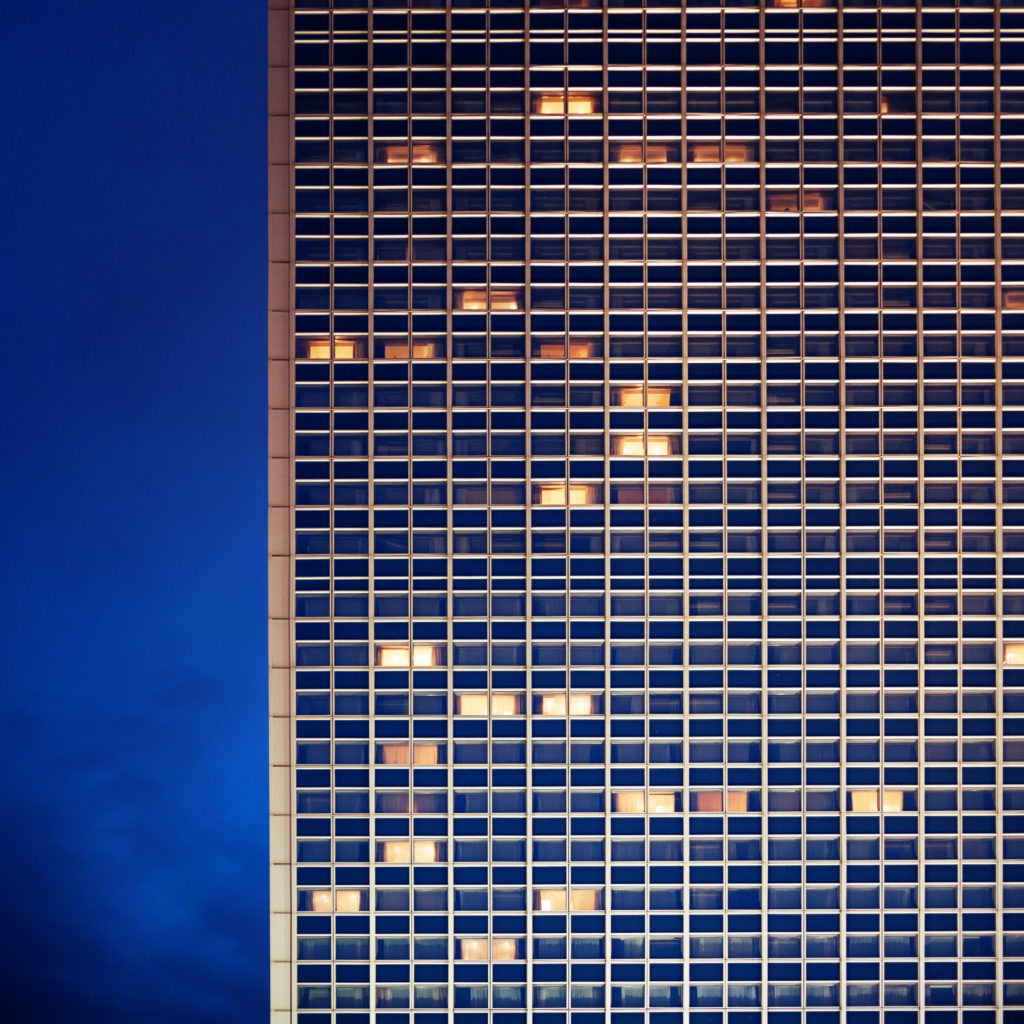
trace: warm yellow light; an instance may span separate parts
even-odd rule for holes
[[[432,644],[414,644],[412,652],[412,665],[415,667],[432,667],[442,664],[441,651],[440,645]]]
[[[460,939],[460,959],[465,960],[488,960],[488,939]]]
[[[748,810],[748,793],[744,791],[731,791],[727,793],[727,801],[726,805],[729,812],[742,812]]]
[[[544,889],[535,891],[535,909],[543,911],[565,911],[567,908],[567,899],[565,889]]]
[[[581,358],[589,358],[595,356],[595,347],[593,343],[589,341],[570,340],[568,347],[568,356],[570,359]]]
[[[803,208],[805,212],[820,212],[826,210],[826,198],[825,193],[818,191],[805,191],[803,199]]]
[[[389,743],[378,745],[378,763],[394,765],[407,765],[410,763],[409,758],[409,751],[407,743]]]
[[[887,97],[883,95],[880,101],[880,111],[882,114],[886,114],[890,112],[890,105],[889,101]]]
[[[1024,288],[1010,288],[1003,291],[1003,304],[1005,308],[1014,309],[1019,309],[1024,308]]]
[[[643,147],[641,143],[618,143],[613,147],[612,154],[613,161],[627,163],[639,163],[643,161]]]
[[[664,387],[648,387],[647,404],[650,407],[667,407],[671,405],[672,392],[670,388]]]
[[[477,290],[464,290],[459,295],[459,308],[466,310],[487,310],[487,295],[486,290]]]
[[[671,792],[651,792],[648,796],[648,811],[652,814],[658,814],[671,813],[675,811],[675,793]]]
[[[884,790],[882,796],[882,809],[886,812],[901,812],[904,808],[904,795],[903,791],[893,790]]]
[[[645,441],[643,435],[618,435],[613,440],[615,454],[626,456],[666,456],[671,454],[671,441],[669,437],[662,435],[649,435]]]
[[[491,308],[497,310],[518,310],[520,306],[518,293],[513,290],[492,290],[491,297]]]
[[[568,706],[570,715],[591,715],[595,713],[595,703],[594,696],[590,694],[582,694],[574,693],[569,696]]]
[[[431,841],[415,841],[413,844],[413,859],[414,863],[436,863],[439,859],[439,854],[438,843]]]
[[[406,359],[410,357],[410,349],[412,358],[434,358],[437,354],[437,345],[433,342],[416,342],[410,346],[407,342],[385,342],[384,358]]]
[[[850,790],[851,810],[857,812],[878,812],[879,808],[879,792],[876,790]]]
[[[622,813],[644,813],[646,808],[645,795],[643,791],[621,791],[614,794],[615,811]]]
[[[644,394],[642,386],[634,386],[632,387],[624,387],[616,389],[613,395],[615,402],[618,406],[636,408],[644,406]]]
[[[538,355],[541,358],[565,358],[565,346],[563,342],[541,342],[539,346]]]
[[[788,191],[786,192],[774,192],[768,193],[768,210],[778,212],[790,212],[799,210],[799,193],[795,191]]]
[[[533,107],[535,113],[549,115],[583,115],[596,113],[596,95],[586,93],[569,93],[567,100],[563,93],[545,93],[535,97]]]
[[[718,791],[700,791],[695,794],[696,798],[697,810],[703,812],[721,812],[723,808],[722,792]]]
[[[508,938],[496,938],[492,940],[492,961],[507,960],[513,960],[517,959],[516,944],[516,940]]]
[[[507,716],[521,714],[518,695],[512,694],[504,694],[494,693],[491,698],[491,712],[493,716]]]
[[[549,505],[582,505],[595,503],[597,499],[597,490],[594,485],[580,484],[545,483],[536,485],[534,491],[534,504]]]
[[[310,359],[318,359],[329,360],[331,357],[331,343],[330,339],[318,339],[307,342],[307,357]]]
[[[441,156],[440,146],[435,143],[417,143],[410,145],[403,143],[384,145],[384,161],[389,164],[405,164],[410,162],[420,164],[436,164],[440,162]]]
[[[396,841],[386,841],[381,844],[379,860],[390,863],[409,863],[410,845],[408,841]]]
[[[359,890],[338,890],[335,894],[335,908],[338,913],[351,913],[363,910],[363,893]]]
[[[535,502],[544,505],[562,505],[566,504],[564,484],[553,483],[539,485],[538,494],[539,501]]]
[[[562,694],[548,694],[543,696],[541,702],[541,714],[548,716],[566,716],[566,696],[563,692]]]
[[[603,894],[601,889],[573,889],[570,893],[570,909],[574,911],[593,911],[602,909],[603,903]]]
[[[538,114],[559,115],[564,115],[565,111],[565,101],[563,93],[552,93],[548,94],[541,94],[534,98],[534,112]]]
[[[408,644],[376,644],[376,651],[375,664],[380,667],[410,667],[410,650]]]
[[[419,164],[435,164],[440,162],[441,156],[440,145],[433,143],[421,143],[412,145],[411,162]]]
[[[567,112],[571,115],[581,115],[592,114],[596,112],[596,98],[593,94],[583,93],[568,93]]]
[[[332,909],[332,894],[330,890],[319,890],[311,892],[311,905],[313,911],[329,913]]]
[[[648,143],[647,150],[647,163],[657,163],[668,162],[669,158],[669,149],[667,145],[662,144]]]
[[[720,162],[721,157],[720,150],[720,143],[698,143],[690,145],[690,160],[693,162]]]
[[[1003,646],[1003,661],[1004,665],[1019,665],[1024,664],[1024,642],[1005,642]]]
[[[633,435],[621,436],[614,437],[614,446],[616,454],[627,456],[642,456],[646,453],[643,435]]]
[[[460,694],[458,697],[458,713],[461,715],[486,716],[488,712],[488,700],[486,694]]]
[[[439,744],[435,743],[415,743],[413,746],[413,763],[419,765],[437,765],[439,762]]]
[[[744,144],[726,144],[724,148],[724,162],[742,162],[754,160],[754,148],[752,144],[742,143]]]

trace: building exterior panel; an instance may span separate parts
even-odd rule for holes
[[[599,4],[592,0],[468,3],[279,0],[270,4],[270,609],[272,1011],[278,1021],[538,1024],[978,1022],[1024,1019],[1024,4],[801,1]]]

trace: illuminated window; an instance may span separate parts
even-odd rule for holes
[[[631,142],[617,142],[611,144],[610,157],[612,163],[637,163],[644,162],[645,156],[643,144]],[[675,147],[670,148],[668,144],[648,142],[646,150],[646,163],[664,163],[674,158],[678,161],[678,153]],[[717,146],[715,158],[717,161]]]
[[[803,208],[805,212],[820,212],[828,209],[826,193],[813,190],[811,191],[805,191],[803,197]]]
[[[779,192],[769,192],[767,196],[767,207],[769,211],[782,212],[789,212],[798,211],[800,207],[799,193],[795,191],[781,191]]]
[[[437,342],[413,342],[410,346],[409,342],[397,342],[385,342],[384,357],[388,359],[399,359],[414,358],[436,358],[439,354]]]
[[[597,713],[597,703],[593,694],[571,694],[567,697],[564,693],[542,695],[540,702],[540,713],[544,715],[562,717],[566,716],[567,710],[570,715],[591,715]]]
[[[491,698],[491,715],[498,716],[518,715],[523,713],[522,698],[519,694],[508,694],[494,693]]]
[[[337,338],[333,344],[333,359],[341,360],[365,357],[365,350],[361,343],[351,339]],[[332,341],[328,339],[313,339],[305,342],[306,354],[305,358],[323,360],[328,360],[332,358]]]
[[[737,162],[746,162],[755,160],[755,146],[751,143],[727,143],[724,147],[724,162],[728,163]]]
[[[570,890],[570,910],[575,911],[594,911],[603,909],[603,892],[599,889],[574,889]]]
[[[359,890],[337,890],[335,894],[335,910],[340,913],[347,913],[360,911],[365,909],[365,902],[364,893]]]
[[[488,940],[484,938],[482,939],[463,939],[459,940],[460,953],[460,959],[465,960],[488,960]]]
[[[721,812],[723,809],[723,799],[721,791],[700,791],[692,794],[696,798],[695,802],[697,811],[708,812]]]
[[[639,163],[643,162],[643,147],[642,143],[629,143],[622,142],[611,145],[611,162],[630,163]]]
[[[658,814],[673,813],[676,809],[676,794],[672,792],[653,792],[646,794],[642,791],[621,791],[614,794],[614,808],[616,812],[625,813],[643,813]]]
[[[886,790],[881,793],[877,790],[852,790],[849,794],[850,810],[857,812],[869,812],[876,813],[880,810],[887,812],[898,812],[904,810],[904,792],[897,790]]]
[[[588,93],[570,92],[567,97],[560,93],[541,93],[533,97],[533,112],[537,114],[558,115],[583,115],[596,113],[598,109],[597,104],[597,95]]]
[[[672,405],[672,389],[668,387],[648,386],[646,393],[646,402],[643,385],[612,387],[611,392],[611,398],[612,404],[623,407],[638,408],[643,407],[646,403],[648,407],[667,407]]]
[[[377,748],[377,763],[383,764],[400,765],[409,765],[409,752],[408,743],[380,743]]]
[[[488,713],[488,699],[486,694],[460,694],[457,699],[458,703],[458,711],[459,715],[486,716]]]
[[[884,790],[882,796],[882,810],[886,812],[897,812],[904,810],[904,792],[896,790]]]
[[[561,888],[535,889],[534,898],[534,909],[544,911],[565,911],[567,907],[567,898],[565,889]]]
[[[331,343],[330,339],[322,339],[320,340],[310,340],[307,344],[307,358],[312,359],[326,360],[331,358]]]
[[[721,158],[720,143],[691,143],[688,150],[688,158],[690,162],[720,162]]]
[[[1015,287],[1004,289],[1003,296],[1003,307],[1009,309],[1024,309],[1024,288]]]
[[[413,763],[419,765],[435,765],[440,763],[440,745],[436,743],[414,743],[413,748]]]
[[[613,438],[613,450],[615,454],[626,456],[666,456],[672,454],[676,450],[675,439],[664,435],[648,435],[645,441],[644,435],[618,435]]]
[[[377,162],[392,164],[406,164],[411,162],[417,164],[437,164],[441,162],[441,146],[437,143],[393,143],[378,147],[377,156]]]
[[[565,359],[567,354],[569,359],[586,358],[591,358],[598,354],[595,343],[587,340],[576,340],[570,339],[568,343],[568,354],[566,350],[566,342],[562,339],[549,339],[541,341],[536,347],[534,354],[541,358],[548,358]]]
[[[644,813],[646,808],[645,793],[642,791],[634,791],[630,792],[618,792],[614,794],[614,808],[616,812],[625,813]]]
[[[582,484],[544,483],[533,485],[533,504],[546,505],[580,505],[595,504],[599,502],[599,485]]]
[[[1024,642],[1010,643],[1012,642],[1005,642],[1003,648],[1003,665],[1020,665],[1024,664]]]
[[[484,938],[459,939],[459,959],[464,960],[488,960],[488,939]],[[490,958],[495,961],[517,960],[516,939],[500,938],[494,938],[491,943],[491,953]]]
[[[433,841],[426,841],[418,840],[411,843],[406,840],[390,840],[378,843],[378,861],[389,863],[410,863],[410,850],[414,863],[437,863],[441,858],[443,844]]]
[[[504,290],[492,290],[491,297],[491,308],[497,310],[518,310],[521,306],[518,292],[510,289]]]
[[[648,795],[648,813],[653,814],[661,814],[674,812],[676,808],[676,795],[672,792],[650,792]]]
[[[726,804],[728,812],[742,812],[748,810],[748,793],[744,791],[728,791],[726,799]]]
[[[410,658],[410,645],[406,643],[377,643],[375,647],[375,666],[396,668],[407,667],[432,667],[444,664],[444,650],[441,644],[416,644],[412,646]]]
[[[464,289],[456,293],[456,300],[457,308],[464,310],[481,310],[491,309],[504,311],[517,310],[521,308],[519,291],[512,289],[492,289],[489,300],[487,289]]]

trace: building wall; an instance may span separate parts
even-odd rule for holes
[[[1024,5],[769,3],[602,5],[395,5],[270,3],[270,547],[272,999],[276,1019],[476,1024],[678,1022],[988,1022],[1024,1014],[1024,567],[1024,189]]]

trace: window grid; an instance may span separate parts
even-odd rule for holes
[[[483,24],[456,10],[411,16],[412,55],[439,25],[451,26],[452,42],[444,46],[446,111],[439,150],[418,150],[416,85],[405,87],[404,127],[378,125],[377,113],[368,114],[365,262],[337,263],[328,307],[314,292],[342,251],[354,252],[344,227],[354,218],[347,211],[327,217],[327,234],[301,213],[296,214],[296,480],[328,479],[328,484],[299,483],[296,501],[296,593],[306,593],[303,580],[325,580],[329,614],[309,616],[296,609],[297,785],[323,770],[304,767],[303,756],[322,757],[323,724],[366,723],[366,792],[372,798],[405,776],[412,807],[422,777],[424,790],[444,788],[446,832],[410,858],[443,861],[442,869],[415,863],[407,870],[412,885],[447,888],[445,971],[432,970],[431,941],[402,981],[388,956],[390,917],[368,906],[366,957],[341,957],[348,941],[339,930],[334,952],[339,963],[353,962],[327,984],[307,978],[301,928],[323,921],[324,871],[305,864],[301,838],[297,849],[296,883],[309,894],[310,918],[298,917],[299,1018],[318,1019],[311,1005],[327,991],[328,1006],[348,1012],[402,1009],[403,987],[411,989],[417,1020],[438,1014],[470,1020],[480,994],[460,988],[488,983],[523,1009],[589,1024],[595,1009],[625,1023],[638,985],[646,985],[647,1015],[658,1020],[674,1004],[720,1019],[746,1020],[749,1006],[760,1019],[798,1020],[799,1009],[918,1006],[933,1014],[1020,1003],[1021,990],[1004,968],[1020,953],[1007,915],[995,908],[1019,849],[1004,861],[1002,793],[1009,794],[1004,701],[1018,684],[1013,636],[1018,628],[1005,610],[1018,581],[1003,572],[1016,560],[1004,550],[1004,527],[1020,498],[1015,462],[1003,463],[1001,447],[1020,424],[1015,366],[1001,357],[1017,353],[1017,277],[1021,245],[1003,216],[1000,195],[1022,158],[1012,130],[1001,134],[997,103],[989,157],[991,194],[973,186],[985,180],[985,147],[961,131],[958,149],[942,141],[940,117],[929,117],[929,104],[942,104],[928,48],[950,47],[944,42],[945,22],[930,15],[931,6],[892,21],[892,46],[910,43],[909,77],[882,59],[872,87],[862,67],[863,47],[897,8],[843,10],[843,59],[835,76],[836,141],[831,161],[807,153],[821,138],[808,132],[827,118],[828,89],[819,96],[808,82],[823,73],[810,49],[827,41],[831,23],[806,0],[801,11],[734,7],[666,12],[649,6],[642,34],[639,11],[600,11],[601,34],[613,46],[647,46],[648,57],[672,30],[688,49],[685,66],[674,71],[688,133],[674,143],[653,135],[661,121],[649,105],[671,104],[665,73],[648,65],[646,84],[638,73],[603,66],[598,87],[582,66],[560,76],[532,58],[523,75],[524,118],[531,118],[523,150],[521,187],[517,190],[517,164],[494,154],[505,137],[491,134],[486,210],[492,228],[483,235],[485,249],[461,234],[456,198],[471,206],[481,174],[462,174],[487,163],[465,143],[468,165],[459,160],[462,128],[474,120],[457,112],[459,101],[472,108],[475,91],[459,84],[458,26]],[[504,963],[507,948],[490,946],[494,970],[485,983],[480,976],[476,945],[461,958],[457,905],[461,877],[484,877],[463,868],[457,806],[460,791],[486,790],[492,826],[502,814],[493,807],[503,793],[524,792],[522,883],[514,863],[495,859],[492,836],[485,881],[492,914],[502,914],[493,897],[534,908],[535,891],[594,885],[571,876],[588,865],[571,850],[590,841],[566,836],[564,882],[547,859],[545,822],[583,822],[593,812],[543,812],[534,807],[534,795],[603,794],[601,857],[603,974],[579,979],[551,969],[541,928],[555,911],[526,910],[520,959]],[[366,856],[314,858],[309,863],[354,863],[334,873],[340,909],[398,885],[401,871],[380,864],[392,819],[366,804]],[[678,793],[680,819],[685,823],[676,861],[653,858],[659,813],[615,811],[616,793]],[[672,270],[670,247],[653,257],[653,203],[673,203],[667,170],[678,176],[680,261],[677,296],[654,275]],[[473,741],[456,703],[463,694],[487,693],[491,709],[487,776],[458,760]],[[383,48],[367,71],[368,95],[388,106],[387,53],[404,13],[380,9],[371,15],[374,42]],[[434,230],[416,203],[432,204],[430,160],[441,160],[446,208],[441,248],[423,260],[416,254],[418,226]],[[987,243],[980,217],[954,212],[952,230],[930,214],[929,182],[958,188],[962,203],[989,203],[996,229]],[[598,715],[569,715],[561,740],[556,718],[536,711],[535,693],[604,694]],[[729,127],[748,102],[729,51],[754,41],[757,68],[748,79],[766,97],[755,111],[758,131]],[[785,904],[796,894],[804,926],[834,908],[836,921],[808,932],[807,941],[790,950],[785,931],[772,928],[773,898]],[[618,141],[615,106],[630,107],[629,89],[618,84],[632,76],[648,105],[646,141]],[[498,106],[511,106],[515,90],[494,62],[494,46],[514,9],[490,11],[492,130],[497,128]],[[359,769],[337,769],[329,779],[330,815],[311,820],[342,825],[360,813],[338,780],[353,782]],[[393,227],[390,208],[406,200],[406,282],[378,244]],[[981,75],[959,67],[961,129],[989,95],[1011,95],[1004,73],[1001,94],[995,85],[970,91]],[[799,142],[773,148],[776,106],[800,97],[803,161]],[[607,189],[597,249],[587,241],[586,216],[574,231],[573,203]],[[985,40],[984,11],[962,3],[957,10],[962,55]],[[758,851],[748,861],[744,835],[703,836],[701,822],[760,822]],[[366,636],[360,639],[349,589],[365,534]],[[776,64],[792,36],[807,61],[795,77],[800,93],[772,90],[785,76]],[[529,44],[540,50],[559,37],[553,8],[530,9]],[[407,694],[407,769],[399,768],[400,720],[378,710],[378,699]],[[589,37],[585,10],[568,10],[563,61]],[[654,902],[682,894],[682,921],[667,933],[656,928]],[[469,457],[456,454],[484,430],[486,476],[461,477]],[[493,204],[517,202],[531,237],[520,250],[493,229],[514,225],[516,215]],[[495,727],[519,725],[519,711],[505,720],[494,711],[495,698],[523,693],[523,738]],[[546,162],[552,110],[565,109],[562,164]],[[875,208],[872,228],[861,214],[870,198],[871,137],[855,114],[874,111]],[[717,159],[710,160],[702,104],[723,110]],[[341,14],[340,47],[366,36],[365,15]],[[355,719],[332,717],[338,702],[366,687],[366,708]],[[345,117],[328,118],[326,139],[336,178]],[[315,15],[296,12],[296,40],[326,38]],[[616,913],[616,894],[643,893],[641,916]],[[879,902],[881,943],[861,942],[864,921]],[[410,163],[404,186],[386,184],[401,145]],[[902,815],[867,840],[859,828],[874,814]],[[365,456],[377,463],[366,484],[336,483],[357,478],[360,436]],[[885,204],[901,209],[912,182],[914,221],[909,231]],[[588,97],[596,97],[593,125],[607,144],[587,150]],[[672,456],[652,451],[653,440],[670,452],[679,443],[677,475],[655,476]],[[1015,26],[1010,5],[992,37],[1005,48]],[[495,766],[495,742],[520,759],[522,782],[517,769]],[[642,718],[619,712],[635,686],[642,699]],[[361,191],[358,185],[334,187],[332,198],[347,207]],[[654,955],[662,935],[680,935],[674,956]],[[353,267],[366,266],[366,299],[352,291]],[[635,819],[651,829],[640,843],[619,829]],[[929,964],[960,966],[951,990]],[[758,793],[761,811],[738,811],[740,793]],[[561,191],[561,234],[544,222]],[[386,349],[390,337],[414,356],[401,364]],[[641,959],[633,961],[629,935],[648,936]],[[562,374],[551,356],[553,337],[564,337]],[[680,711],[659,715],[652,708],[678,694]],[[685,736],[665,742],[654,730],[684,725]],[[724,72],[708,72],[709,45],[727,65]],[[827,814],[836,819],[821,839],[809,829]],[[326,236],[328,261],[302,240]],[[913,128],[899,124],[908,97],[914,97]],[[663,556],[686,524],[686,550]],[[600,750],[587,740],[587,725],[603,725]],[[756,229],[745,228],[743,204],[755,202]],[[720,904],[720,932],[699,932]],[[760,905],[743,914],[744,889],[757,892]],[[794,860],[799,882],[773,880]],[[303,190],[304,160],[296,148],[297,197]],[[543,767],[563,744],[564,769]],[[598,301],[600,327],[589,325],[588,302]],[[335,569],[313,556],[325,541]],[[832,750],[825,729],[834,717],[840,723]],[[443,568],[428,564],[435,546],[443,546]],[[584,957],[571,954],[573,928],[562,957],[583,965]],[[961,913],[929,912],[950,898]],[[954,825],[962,838],[951,846],[942,836]],[[446,268],[438,253],[451,254],[446,277],[426,272]],[[643,723],[640,741],[629,739],[629,725]],[[461,589],[482,567],[481,587]],[[783,808],[796,803],[795,834]],[[401,310],[404,286],[407,327],[389,309]],[[423,714],[416,710],[417,697],[437,705]],[[310,453],[331,452],[334,470]],[[724,936],[721,954],[705,934]],[[406,658],[411,679],[393,671]],[[359,743],[346,744],[345,756],[357,756]],[[955,815],[938,813],[953,797]],[[334,363],[321,362],[333,341]],[[676,772],[679,783],[653,782]],[[365,380],[366,398],[358,402],[359,380]],[[443,460],[433,450],[444,435]],[[827,966],[834,959],[841,969],[832,977]],[[630,863],[643,864],[640,874],[626,870]]]

